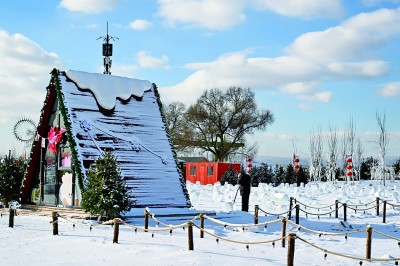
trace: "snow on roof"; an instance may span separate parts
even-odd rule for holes
[[[102,74],[92,74],[75,71],[68,71],[69,74],[60,72],[59,76],[63,102],[67,110],[68,115],[71,121],[71,134],[75,141],[78,158],[82,166],[84,175],[92,162],[100,156],[103,150],[112,150],[117,159],[118,164],[135,201],[135,206],[156,206],[160,207],[165,206],[186,207],[190,206],[184,190],[184,184],[174,157],[171,143],[165,129],[155,91],[153,88],[143,92],[140,100],[132,99],[124,103],[115,98],[117,94],[110,96],[106,91],[101,97],[113,97],[112,105],[115,105],[112,112],[103,112],[99,110],[95,99],[89,90],[78,90],[76,80],[94,87],[95,94],[103,93],[99,87],[111,90],[119,88],[126,84],[130,85],[143,82],[137,80],[132,83],[128,81],[121,81],[121,78]],[[105,82],[110,82],[111,86],[103,86]],[[70,77],[74,77],[73,83]]]
[[[94,73],[90,73],[72,70],[67,70],[66,73],[67,77],[76,83],[79,88],[90,90],[94,95],[99,105],[104,109],[111,110],[115,108],[116,98],[119,98],[123,100],[128,100],[133,95],[137,97],[142,97],[145,91],[151,90],[152,86],[151,82],[147,81],[115,76]]]

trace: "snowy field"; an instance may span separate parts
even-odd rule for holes
[[[149,232],[143,232],[144,224],[143,209],[134,210],[127,215],[136,217],[125,219],[126,224],[121,224],[118,244],[113,244],[113,228],[109,225],[99,225],[94,221],[70,219],[60,212],[58,237],[52,235],[51,217],[28,214],[23,209],[15,219],[14,229],[8,227],[8,212],[4,208],[0,224],[0,237],[1,265],[189,265],[287,265],[287,239],[286,248],[282,248],[282,240],[276,240],[282,237],[282,218],[288,214],[290,197],[295,197],[298,201],[300,209],[300,228],[294,224],[296,220],[294,209],[292,213],[292,220],[287,222],[287,233],[296,233],[294,261],[294,265],[360,265],[360,258],[366,257],[366,229],[368,225],[373,228],[371,254],[372,259],[388,260],[400,257],[400,207],[394,207],[400,205],[400,182],[387,182],[386,188],[378,183],[362,182],[354,185],[321,183],[315,183],[300,187],[286,186],[273,187],[265,185],[252,189],[250,199],[250,213],[240,212],[240,194],[236,200],[236,204],[232,204],[237,188],[232,186],[204,186],[188,183],[188,188],[194,208],[186,212],[181,209],[149,209],[155,218],[149,220]],[[195,213],[206,212],[204,238],[200,238],[200,230],[193,226],[194,251],[188,251],[188,229],[185,223],[194,219],[194,224],[200,226],[200,220]],[[379,205],[380,215],[376,216],[376,197],[387,200],[386,223],[382,222],[383,203]],[[339,204],[338,218],[335,218],[335,199],[347,205],[347,222],[343,222],[343,207]],[[396,265],[395,260],[389,261],[362,261],[362,265]],[[258,226],[253,226],[254,205],[260,205]],[[167,217],[163,214],[176,212],[183,216]],[[174,226],[172,232],[165,225]],[[265,212],[274,214],[265,216]]]

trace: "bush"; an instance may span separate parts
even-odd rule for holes
[[[9,152],[9,155],[1,159],[0,166],[0,201],[7,205],[11,201],[20,201],[20,196],[22,183],[25,173],[26,165],[22,158],[18,159],[11,155],[11,152]]]

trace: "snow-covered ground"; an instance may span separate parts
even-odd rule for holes
[[[69,219],[60,213],[63,218],[59,218],[59,236],[52,236],[51,217],[28,214],[22,213],[15,217],[14,229],[8,227],[8,214],[3,214],[0,220],[0,237],[1,265],[161,265],[287,265],[287,240],[285,249],[281,245],[282,241],[268,242],[282,237],[282,219],[284,215],[264,215],[264,211],[275,214],[289,211],[289,197],[295,197],[300,204],[300,229],[294,225],[296,213],[293,209],[291,222],[287,222],[287,233],[296,233],[294,261],[294,265],[360,265],[360,259],[348,258],[330,253],[336,253],[355,258],[366,258],[366,226],[372,227],[372,259],[400,258],[400,207],[395,208],[391,205],[400,205],[400,183],[387,182],[386,188],[378,183],[362,182],[354,185],[321,183],[297,187],[284,185],[277,187],[265,185],[252,189],[250,200],[250,213],[240,212],[240,195],[238,195],[235,204],[232,204],[237,188],[232,186],[204,186],[188,183],[188,188],[194,208],[189,211],[178,209],[149,209],[154,216],[149,223],[150,232],[143,232],[144,221],[143,216],[143,209],[133,210],[128,214],[134,218],[124,219],[130,225],[120,224],[119,244],[113,244],[113,228],[109,225],[99,225],[94,221]],[[184,223],[195,218],[197,213],[202,211],[206,213],[204,238],[200,238],[200,230],[193,226],[194,244],[194,251],[188,251],[188,228]],[[336,199],[348,205],[347,214],[347,222],[343,222],[343,207],[339,211],[339,218],[335,218],[334,205],[323,209],[318,207],[334,204]],[[383,204],[380,205],[380,215],[376,217],[375,200],[377,196],[388,201],[386,223],[382,223]],[[253,217],[255,204],[260,206],[258,227],[251,226],[254,222]],[[395,265],[395,261],[371,262],[363,260],[362,265]],[[309,214],[307,218],[304,211],[311,213],[333,213],[319,216]],[[163,215],[175,212],[184,216],[166,217]],[[176,226],[171,233],[164,225]],[[194,223],[200,226],[200,219],[195,219]],[[354,212],[355,204],[360,211]],[[303,241],[315,244],[313,247]]]

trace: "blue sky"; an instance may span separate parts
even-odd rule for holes
[[[176,100],[188,104],[193,103],[203,90],[217,87],[222,89],[232,86],[251,87],[255,92],[259,107],[271,109],[275,116],[275,122],[265,130],[250,137],[249,142],[257,141],[260,155],[289,157],[293,152],[293,142],[301,157],[309,157],[309,134],[319,128],[325,134],[331,125],[341,134],[350,119],[354,120],[357,136],[363,143],[365,156],[377,156],[377,130],[376,113],[386,114],[386,125],[390,140],[387,155],[400,157],[400,64],[400,0],[394,0],[226,0],[53,0],[16,0],[3,2],[0,11],[0,107],[0,153],[6,153],[8,149],[21,149],[22,145],[13,139],[12,127],[18,118],[25,116],[37,119],[43,103],[50,72],[53,68],[77,70],[102,73],[101,40],[95,39],[106,34],[106,23],[109,22],[109,35],[120,38],[114,42],[112,74],[150,80],[158,84],[164,105]]]

